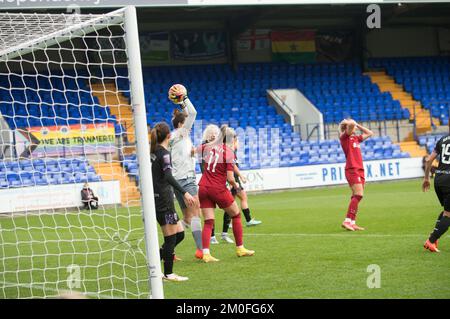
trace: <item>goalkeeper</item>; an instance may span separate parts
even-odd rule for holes
[[[186,88],[179,84],[175,84],[169,90],[169,99],[173,102],[181,106],[182,111],[175,109],[173,113],[172,123],[174,130],[171,135],[169,146],[172,158],[173,176],[182,187],[191,195],[195,198],[195,204],[189,208],[185,203],[184,195],[175,189],[175,195],[183,214],[183,224],[185,228],[190,227],[192,232],[196,247],[195,257],[199,259],[203,257],[202,248],[202,228],[200,214],[201,214],[198,197],[198,190],[195,172],[195,162],[192,142],[190,136],[191,130],[196,118],[197,112],[187,95]]]

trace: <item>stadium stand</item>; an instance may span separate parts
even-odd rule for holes
[[[146,101],[148,108],[147,120],[150,126],[159,121],[170,122],[173,105],[167,100],[167,88],[175,82],[184,83],[188,87],[190,97],[194,102],[198,111],[197,118],[203,120],[203,127],[209,123],[222,124],[227,123],[233,127],[241,127],[241,142],[245,147],[238,153],[242,169],[254,169],[275,167],[308,165],[345,162],[345,158],[337,140],[313,141],[301,140],[300,135],[267,103],[266,89],[293,87],[299,88],[324,114],[325,121],[329,123],[338,122],[344,117],[349,116],[361,121],[402,119],[410,117],[389,94],[380,92],[367,76],[363,75],[358,65],[354,63],[295,65],[269,63],[263,64],[242,64],[235,73],[228,65],[212,65],[146,68],[144,74]],[[99,103],[99,98],[93,95],[86,81],[80,78],[76,80],[65,71],[65,77],[50,79],[44,75],[23,77],[23,81],[12,76],[0,79],[0,111],[12,129],[33,127],[114,121],[116,128],[116,134],[125,131],[108,108]],[[16,187],[102,180],[95,173],[95,169],[82,159],[51,159],[2,163],[0,179],[2,187]],[[363,149],[364,159],[370,160],[409,157],[408,153],[403,152],[389,137],[376,137],[366,142]],[[130,176],[138,181],[136,155],[125,155],[123,165]],[[128,83],[124,78],[117,82],[127,98]],[[195,130],[192,135],[195,144],[201,143],[201,130]],[[255,139],[266,141],[264,147],[253,148]]]
[[[109,109],[100,105],[97,98],[92,95],[88,83],[82,78],[75,79],[73,74],[66,72],[59,77],[49,77],[44,74],[34,75],[28,75],[21,77],[12,74],[0,78],[0,112],[12,130],[19,128],[26,129],[31,127],[62,126],[78,124],[89,124],[111,122],[115,124],[116,134],[122,134],[122,126],[117,125],[115,117],[111,115]],[[4,188],[13,187],[91,182],[101,181],[95,170],[85,158],[48,158],[40,159],[13,161],[0,161],[0,187]]]
[[[0,161],[0,188],[7,188],[35,186],[91,182],[97,182],[102,180],[97,174],[94,169],[85,158],[61,158],[55,159],[47,158],[45,159],[24,160],[16,161]]]
[[[418,139],[419,145],[420,145],[426,148],[428,153],[431,154],[438,140],[448,134],[441,133],[437,133],[439,134],[428,134],[419,136]]]
[[[111,115],[109,109],[100,105],[97,98],[93,96],[86,80],[81,77],[75,78],[75,75],[67,71],[59,77],[54,76],[54,71],[51,77],[44,74],[34,75],[27,75],[22,77],[12,74],[0,78],[0,111],[6,121],[11,129],[47,126],[53,126],[70,125],[83,123],[88,124],[110,122],[115,124],[116,132],[121,132],[121,128],[117,125],[115,116]]]
[[[195,103],[198,112],[197,119],[203,120],[203,127],[210,123],[219,124],[226,123],[233,127],[243,128],[243,135],[247,140],[240,142],[246,147],[238,153],[242,169],[253,169],[286,166],[294,166],[345,162],[344,156],[337,140],[313,141],[304,141],[283,118],[273,107],[269,106],[266,97],[266,89],[298,87],[324,114],[325,121],[329,123],[338,122],[348,115],[359,121],[409,119],[409,110],[402,109],[398,101],[393,100],[389,93],[381,93],[377,85],[372,83],[369,77],[362,74],[360,67],[355,63],[322,64],[312,65],[294,65],[271,63],[240,64],[236,73],[227,65],[212,65],[144,68],[144,82],[148,109],[147,120],[150,126],[160,121],[170,122],[173,105],[167,98],[167,88],[174,83],[182,83],[187,86],[191,100]],[[389,137],[376,137],[366,143],[363,152],[366,160],[370,160],[409,157],[409,154],[401,151],[399,146],[393,143]],[[125,157],[124,166],[130,175],[137,176],[137,166],[134,154]],[[192,136],[195,144],[201,143],[201,130],[194,130]],[[264,148],[252,149],[256,137],[265,141]],[[119,82],[119,90],[127,91],[128,83],[123,80]]]
[[[384,68],[388,74],[394,78],[396,82],[402,85],[406,91],[410,92],[415,100],[420,101],[424,108],[430,111],[433,117],[439,118],[441,125],[448,125],[449,121],[450,95],[450,59],[447,57],[415,57],[411,58],[391,58],[373,59],[368,62],[371,68]]]
[[[173,107],[167,100],[167,87],[176,82],[185,83],[199,111],[200,118],[210,117],[211,122],[218,122],[222,123],[230,118],[230,110],[234,112],[229,122],[245,128],[250,123],[253,127],[283,124],[282,117],[277,115],[274,109],[268,107],[266,96],[266,89],[291,88],[298,88],[323,112],[325,123],[334,123],[339,122],[345,117],[350,116],[359,121],[367,121],[409,119],[409,114],[388,92],[381,92],[376,84],[372,83],[369,77],[363,74],[360,67],[357,63],[348,63],[300,64],[294,65],[275,63],[264,63],[240,64],[236,73],[227,65],[211,65],[172,67],[161,67],[145,68],[144,73],[144,79],[146,91],[146,102],[157,110],[148,115],[148,121],[150,125],[161,120],[168,120]],[[128,85],[125,80],[119,82],[122,89]],[[258,121],[249,121],[255,113],[258,117]]]

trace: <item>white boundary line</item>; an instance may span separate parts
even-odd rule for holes
[[[353,234],[355,233],[348,233],[341,234],[309,233],[266,233],[268,234],[260,233],[245,233],[244,237],[245,236],[266,237],[337,237],[341,237],[345,238],[349,237],[356,238],[424,238],[424,240],[430,235],[426,233],[422,234],[364,234],[360,232],[356,232],[360,235]],[[450,238],[450,234],[446,236],[443,236],[443,238]]]
[[[62,289],[60,290],[52,288],[46,287],[44,285],[34,284],[25,284],[9,282],[1,282],[0,284],[0,288],[11,287],[20,287],[32,289],[36,289],[55,293],[58,295],[65,292],[71,292],[70,289]],[[73,291],[73,292],[77,292],[85,296],[98,298],[109,299],[122,299],[122,298],[106,295],[90,292]]]

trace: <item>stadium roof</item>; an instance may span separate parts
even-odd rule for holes
[[[70,5],[74,5],[87,8],[112,7],[118,8],[128,5],[134,5],[138,7],[185,7],[208,6],[242,6],[251,5],[255,6],[274,5],[289,5],[334,4],[368,4],[377,3],[381,4],[392,3],[441,3],[450,2],[449,0],[406,0],[402,1],[396,0],[0,0],[0,5],[1,9],[18,9],[16,10],[35,8],[66,8]]]

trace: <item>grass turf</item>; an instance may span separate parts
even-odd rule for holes
[[[184,241],[175,251],[183,260],[174,264],[175,273],[191,277],[187,283],[164,283],[165,298],[411,298],[450,298],[450,240],[448,232],[440,242],[441,254],[432,254],[423,250],[422,244],[433,227],[437,216],[441,209],[434,193],[422,193],[419,180],[368,184],[360,209],[358,222],[367,231],[351,233],[340,228],[350,195],[348,187],[317,188],[248,196],[253,216],[263,221],[262,225],[244,229],[245,246],[256,251],[255,257],[236,258],[233,245],[223,243],[211,246],[212,253],[221,262],[206,265],[193,258],[194,244],[189,230]],[[0,297],[12,298],[49,296],[67,287],[67,265],[74,264],[81,266],[82,290],[106,297],[147,297],[146,275],[143,253],[142,230],[138,210],[133,208],[131,219],[128,210],[122,209],[96,215],[72,214],[52,216],[0,218]],[[367,288],[368,266],[376,264],[381,268],[381,288]],[[222,212],[217,211],[217,234],[220,239]],[[89,241],[81,240],[86,237],[93,238]],[[47,245],[40,243],[45,237]],[[10,258],[21,254],[21,258]],[[22,282],[19,288],[15,282]]]

